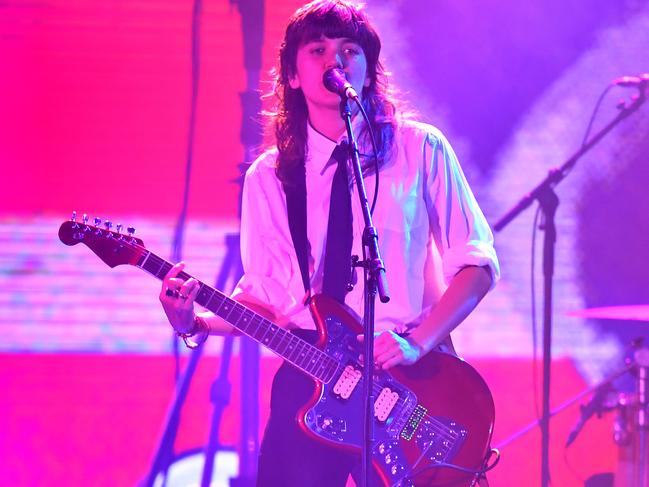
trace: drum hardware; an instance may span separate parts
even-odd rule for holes
[[[593,416],[601,417],[605,414],[614,411],[616,414],[613,425],[613,440],[619,448],[618,468],[615,477],[615,487],[649,487],[649,437],[647,431],[649,424],[649,349],[641,343],[644,341],[640,338],[633,341],[630,347],[631,351],[625,360],[625,365],[597,384],[579,393],[550,412],[551,418],[583,399],[592,395],[591,399],[580,407],[580,417],[567,438],[566,447],[573,443],[588,420]],[[535,420],[517,432],[495,445],[495,448],[502,449],[535,428],[540,426],[540,420]],[[621,392],[612,384],[618,379],[628,373],[632,374],[635,382],[635,391],[631,393]]]
[[[605,412],[617,408],[617,393],[612,386],[613,382],[628,372],[633,368],[633,364],[627,362],[624,367],[611,374],[605,379],[599,383],[586,389],[564,402],[556,408],[551,411],[549,415],[551,418],[567,409],[586,397],[592,394],[597,395],[598,393],[602,394],[602,398],[596,401],[602,404],[598,407],[588,406],[594,401],[592,400],[587,404],[582,406],[582,417],[577,423],[573,429],[573,431],[581,429],[593,414],[600,416]],[[493,447],[501,450],[534,429],[541,426],[541,420],[538,419],[531,422],[527,425],[498,443]],[[603,394],[599,391],[609,391]],[[578,430],[575,436],[580,432]]]
[[[616,415],[613,426],[613,437],[616,444],[621,447],[627,446],[631,443],[632,437],[632,426],[633,418],[631,412],[631,406],[635,404],[635,400],[634,395],[623,393],[619,393],[617,399],[617,404],[615,405]]]
[[[616,306],[589,308],[580,310],[571,311],[565,314],[569,316],[594,319],[622,320],[641,321],[649,322],[649,304],[641,304],[639,305],[632,305]]]
[[[638,402],[636,414],[636,423],[638,434],[638,457],[636,463],[635,479],[637,487],[647,487],[648,483],[647,476],[647,429],[649,425],[647,418],[647,406],[649,402],[648,394],[649,378],[649,349],[645,348],[639,348],[633,355],[636,364],[637,386],[637,392]]]
[[[590,402],[582,407],[582,416],[568,439],[567,446],[572,442],[587,420],[595,413],[600,417],[611,410],[616,412],[613,424],[613,439],[618,448],[618,465],[614,483],[615,487],[649,487],[649,437],[648,433],[649,421],[649,348],[642,346],[642,339],[636,339],[632,345],[632,352],[626,359],[624,373],[629,372],[634,378],[636,390],[632,393],[620,392],[612,388],[610,378],[595,387],[595,393]],[[614,376],[621,376],[618,371]]]

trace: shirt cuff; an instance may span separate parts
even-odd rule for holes
[[[455,246],[445,251],[443,257],[443,267],[445,284],[449,284],[455,275],[464,267],[471,266],[488,267],[492,277],[492,281],[491,288],[493,288],[500,277],[500,268],[494,247],[490,244],[483,241],[475,240],[459,246]]]

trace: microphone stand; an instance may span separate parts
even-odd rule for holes
[[[549,421],[551,416],[550,405],[550,379],[552,320],[552,288],[556,235],[556,229],[554,219],[559,200],[553,188],[561,182],[580,158],[618,124],[638,109],[644,102],[646,98],[645,91],[641,89],[640,93],[629,106],[623,106],[617,116],[597,133],[560,167],[551,169],[545,179],[524,197],[495,224],[494,229],[497,233],[501,230],[537,199],[544,214],[544,235],[543,258],[544,284],[543,329],[543,410],[541,419],[542,447],[541,483],[542,487],[548,487],[550,481],[549,472]]]
[[[354,258],[353,266],[361,266],[364,270],[364,349],[363,387],[364,405],[363,416],[364,420],[362,454],[362,487],[370,487],[370,477],[372,469],[373,419],[374,396],[373,391],[373,373],[374,363],[373,359],[374,315],[376,293],[378,289],[381,302],[386,303],[390,299],[385,272],[385,268],[379,252],[377,231],[373,224],[362,174],[358,145],[353,133],[351,120],[352,114],[348,99],[345,95],[341,100],[340,108],[342,117],[345,123],[349,145],[349,156],[351,160],[365,224],[362,240],[365,260],[359,262]]]

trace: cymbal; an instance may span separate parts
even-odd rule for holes
[[[573,311],[566,313],[570,316],[599,319],[624,320],[630,320],[645,321],[649,322],[649,305],[625,305],[621,306],[615,306],[591,308]]]

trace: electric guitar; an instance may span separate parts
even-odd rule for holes
[[[490,391],[482,378],[471,366],[454,355],[432,351],[412,365],[402,365],[374,372],[374,405],[372,459],[373,466],[384,487],[455,487],[475,485],[478,474],[486,468],[494,420],[494,406]],[[363,437],[362,365],[358,361],[363,349],[356,337],[363,329],[353,313],[326,295],[315,295],[309,305],[319,333],[318,343],[312,345],[206,284],[200,282],[196,302],[225,320],[238,330],[274,352],[314,380],[313,398],[301,408],[296,419],[305,433],[332,446],[360,451]],[[110,267],[125,264],[136,266],[162,280],[173,264],[147,250],[132,228],[125,234],[110,229],[110,224],[91,226],[84,215],[84,222],[66,221],[59,228],[59,238],[66,245],[85,244]],[[191,276],[183,271],[177,277],[187,281]]]

